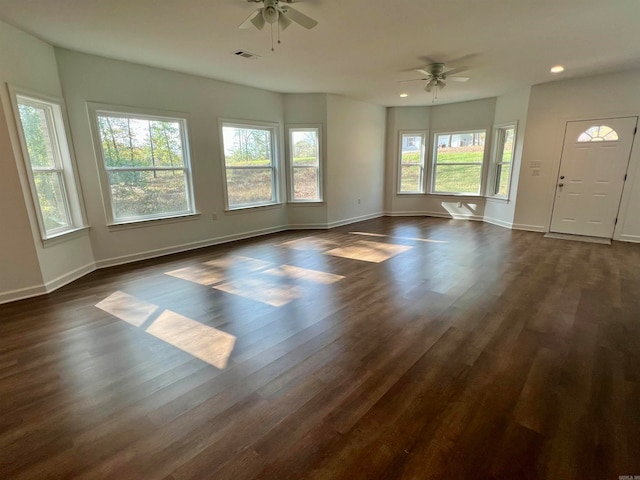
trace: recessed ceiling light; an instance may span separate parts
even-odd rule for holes
[[[564,71],[564,67],[561,65],[558,65],[554,66],[550,69],[551,73],[560,73]]]
[[[408,94],[406,93],[401,93],[400,96],[401,97],[403,98],[408,97]]]

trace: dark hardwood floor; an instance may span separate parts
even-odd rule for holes
[[[0,306],[0,478],[227,479],[617,479],[621,475],[640,475],[640,246],[615,242],[612,246],[545,239],[542,234],[512,231],[482,223],[426,218],[383,218],[326,231],[289,232],[95,272],[48,296]]]

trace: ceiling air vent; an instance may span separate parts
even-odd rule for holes
[[[255,59],[260,58],[260,56],[247,51],[239,50],[234,52],[234,55],[244,58],[249,59]]]

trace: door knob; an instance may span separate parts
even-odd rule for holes
[[[559,183],[558,185],[559,187],[563,187],[565,185],[563,183]]]
[[[560,179],[564,179],[565,178],[564,174],[563,176],[560,176]]]

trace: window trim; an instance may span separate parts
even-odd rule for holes
[[[425,194],[427,190],[427,156],[429,137],[429,130],[399,130],[398,134],[397,165],[396,195],[408,195]],[[402,140],[404,136],[422,136],[421,162],[419,164],[421,170],[420,175],[420,189],[415,191],[401,191],[402,165]]]
[[[503,200],[509,200],[513,175],[514,161],[518,135],[518,121],[506,122],[494,125],[492,131],[492,139],[491,162],[489,170],[489,180],[487,183],[488,192],[486,196],[487,198]],[[499,147],[499,142],[502,137],[498,132],[506,130],[510,128],[514,128],[513,146],[510,164],[509,177],[507,184],[507,191],[506,195],[501,195],[495,191],[499,185],[497,176],[498,170],[498,166],[504,164],[499,159],[498,152],[502,152],[503,147]]]
[[[222,189],[224,197],[225,212],[251,211],[261,207],[276,206],[282,204],[281,186],[282,182],[280,164],[281,166],[280,143],[282,133],[280,123],[238,119],[220,118],[218,120],[219,143],[221,155],[220,159],[222,184]],[[243,204],[236,206],[230,206],[227,186],[226,163],[226,157],[224,141],[224,133],[223,128],[226,126],[240,128],[267,130],[271,131],[271,157],[272,163],[270,168],[272,169],[272,191],[273,193],[271,202],[256,202]],[[232,167],[249,169],[254,168],[268,168],[267,167]]]
[[[189,125],[190,118],[187,113],[146,108],[87,102],[89,116],[97,168],[99,175],[106,220],[106,225],[110,227],[135,224],[154,225],[153,220],[169,220],[195,216],[199,214],[196,207],[193,181],[194,175],[191,153],[191,139],[189,131]],[[181,136],[184,167],[174,168],[127,167],[120,169],[109,169],[106,165],[98,124],[98,114],[105,114],[116,117],[155,120],[178,121],[181,126]],[[116,218],[113,206],[113,201],[111,187],[108,176],[109,170],[140,171],[183,170],[185,177],[185,185],[188,210],[177,212],[163,213],[151,215]]]
[[[26,178],[29,195],[42,243],[46,247],[70,239],[76,238],[79,232],[85,232],[88,228],[81,186],[78,175],[78,171],[65,103],[63,98],[43,94],[7,84],[14,121],[20,147],[19,158],[20,170]],[[35,175],[30,161],[26,139],[19,110],[20,98],[25,99],[27,104],[44,105],[51,109],[50,128],[53,132],[56,141],[54,145],[57,167],[54,171],[58,173],[62,180],[63,195],[70,225],[48,231],[46,229],[35,182]]]
[[[432,142],[431,147],[431,154],[428,177],[428,195],[451,196],[476,197],[484,197],[485,177],[487,152],[488,148],[487,135],[489,130],[485,127],[474,128],[453,130],[440,130],[434,131],[431,137]],[[480,185],[478,193],[464,192],[435,192],[436,169],[438,165],[437,160],[437,147],[438,149],[437,138],[440,135],[453,135],[473,133],[478,133],[481,132],[485,133],[485,141],[482,162],[466,163],[456,163],[451,165],[481,165],[480,178]]]
[[[324,199],[323,184],[323,175],[324,167],[322,141],[322,124],[291,124],[287,126],[287,147],[286,151],[288,180],[288,203],[297,204],[304,204],[323,203]],[[295,199],[294,196],[295,187],[294,182],[294,172],[295,168],[293,162],[292,133],[298,131],[309,131],[314,129],[317,135],[318,151],[318,162],[316,167],[317,171],[317,185],[318,197],[315,199]],[[310,168],[313,166],[302,166],[296,168]]]

